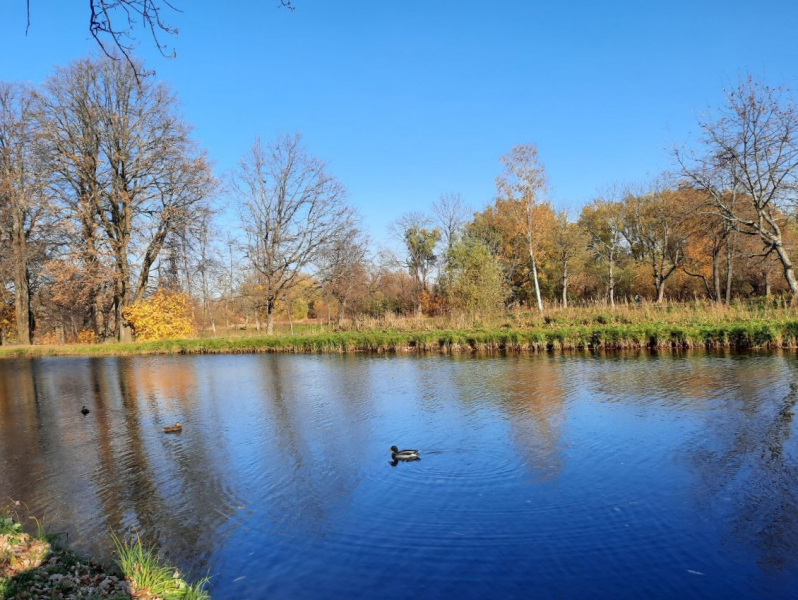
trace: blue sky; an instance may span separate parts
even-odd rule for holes
[[[669,167],[668,150],[674,142],[687,143],[695,130],[695,115],[722,102],[722,86],[735,83],[741,71],[765,76],[770,82],[794,85],[798,54],[793,28],[798,19],[798,2],[691,1],[564,2],[464,0],[295,0],[296,12],[275,8],[276,0],[205,1],[173,0],[184,11],[165,16],[181,33],[167,41],[177,49],[177,59],[162,59],[143,31],[137,54],[177,91],[187,117],[221,173],[232,167],[258,134],[267,140],[280,132],[301,131],[311,152],[327,160],[364,217],[364,226],[377,241],[386,237],[386,225],[409,210],[426,211],[441,193],[458,192],[477,209],[493,200],[500,156],[517,143],[536,143],[551,180],[550,200],[573,215],[602,188],[616,181],[640,181]],[[41,82],[56,66],[98,50],[87,32],[87,1],[31,0],[32,24],[26,37],[25,0],[3,0],[0,24],[0,80]]]

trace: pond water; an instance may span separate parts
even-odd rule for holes
[[[325,599],[642,598],[789,598],[798,586],[798,444],[793,414],[798,396],[798,364],[793,354],[692,354],[668,354],[417,357],[249,355],[184,357],[66,358],[0,361],[0,501],[21,500],[80,551],[107,558],[112,554],[111,532],[138,532],[194,578],[211,572],[213,598]],[[421,461],[391,465],[390,445],[420,449]],[[182,434],[163,434],[163,426],[183,422]]]

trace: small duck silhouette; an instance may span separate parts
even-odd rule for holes
[[[181,432],[182,430],[182,425],[180,422],[177,422],[173,425],[164,427],[164,433],[174,433]]]
[[[419,460],[419,451],[414,449],[410,449],[400,450],[395,445],[390,447],[390,451],[392,454],[392,460],[404,460],[406,461]]]
[[[84,405],[81,410],[80,412],[85,416],[89,414],[90,412],[90,410],[85,407],[87,406]]]

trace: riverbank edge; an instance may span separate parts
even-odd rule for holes
[[[37,519],[37,534],[31,534],[23,530],[21,519],[15,518],[12,512],[5,510],[0,513],[0,600],[15,598],[37,598],[69,597],[114,600],[163,600],[166,596],[188,600],[210,600],[210,596],[204,589],[208,582],[206,578],[195,584],[188,584],[174,567],[166,565],[153,548],[144,547],[139,537],[132,541],[122,541],[114,537],[119,559],[114,563],[103,563],[79,555],[61,543],[58,535],[47,534]]]
[[[543,328],[487,330],[384,331],[323,333],[293,336],[279,336],[177,339],[123,344],[14,346],[0,347],[0,358],[63,356],[97,356],[235,354],[252,353],[449,353],[484,351],[529,352],[584,350],[701,349],[769,349],[798,347],[798,320],[751,320],[721,324],[669,324],[665,323],[592,325]]]

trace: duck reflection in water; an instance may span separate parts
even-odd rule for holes
[[[399,459],[401,458],[395,458],[388,462],[392,467],[396,467],[399,463],[416,462],[421,460],[420,457],[416,456],[415,457],[409,458]]]

